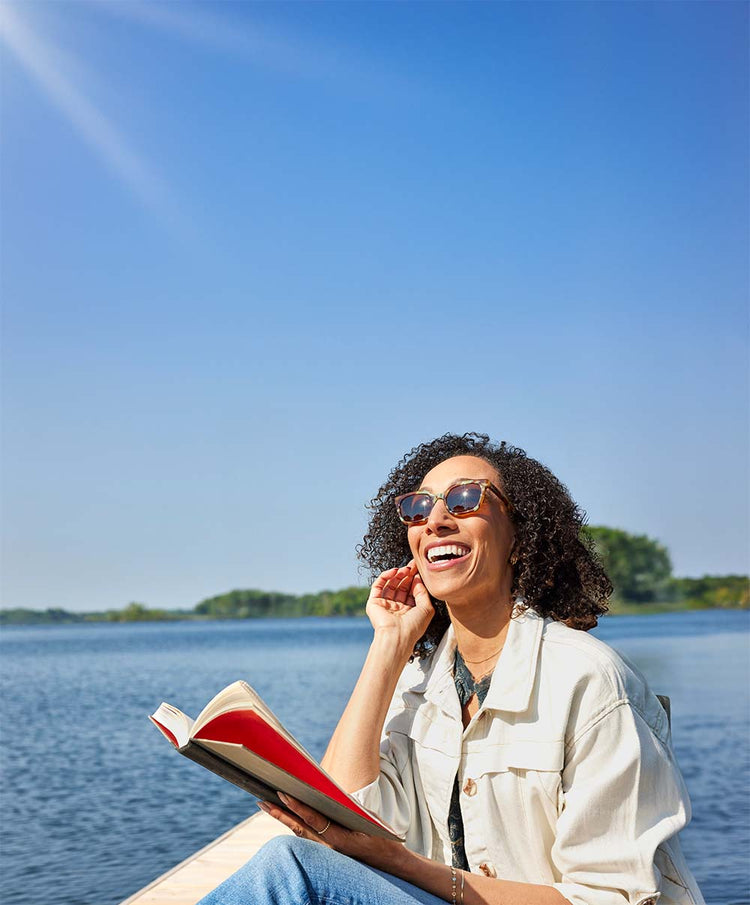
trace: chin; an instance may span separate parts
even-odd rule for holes
[[[469,588],[469,583],[461,580],[455,580],[446,576],[431,576],[427,579],[423,578],[423,582],[431,595],[436,599],[445,601],[449,600],[459,594],[463,597]]]

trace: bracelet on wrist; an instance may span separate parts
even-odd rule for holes
[[[451,905],[463,905],[464,899],[465,871],[452,866],[450,867],[451,875]],[[460,873],[461,880],[460,887],[458,887],[457,878]]]

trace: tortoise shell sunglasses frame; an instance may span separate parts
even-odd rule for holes
[[[509,514],[513,514],[513,507],[507,496],[488,479],[463,479],[454,483],[441,493],[435,493],[425,490],[419,490],[397,496],[394,501],[400,521],[407,526],[421,525],[426,523],[431,512],[438,500],[442,499],[449,513],[455,517],[461,518],[471,515],[479,510],[484,500],[488,489],[492,491],[505,505]],[[472,505],[464,508],[462,504],[466,502],[466,490],[460,492],[459,488],[465,488],[471,484],[479,489],[479,495],[475,502],[471,500]],[[407,500],[413,505],[418,502],[419,498],[432,502],[429,508],[423,508],[419,510],[419,514],[409,515],[410,506],[404,505]],[[458,489],[460,494],[459,499],[453,503],[450,498]]]

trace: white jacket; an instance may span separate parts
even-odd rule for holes
[[[380,777],[353,796],[405,836],[409,849],[444,863],[451,863],[447,821],[454,778],[459,775],[466,855],[472,871],[508,880],[553,885],[574,905],[666,905],[703,905],[702,897],[681,853],[676,835],[690,819],[689,798],[671,748],[668,717],[641,675],[617,653],[596,638],[529,611],[513,618],[485,700],[464,731],[453,676],[455,637],[451,626],[432,657],[405,666],[383,728]]]

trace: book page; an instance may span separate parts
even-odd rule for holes
[[[337,823],[355,831],[402,841],[385,823],[341,790],[333,796],[320,788],[268,761],[239,744],[203,739],[191,743],[214,753],[272,790],[284,792],[307,804]]]
[[[249,710],[258,714],[312,763],[316,763],[314,759],[284,726],[253,688],[247,683],[243,681],[237,681],[228,686],[216,695],[202,711],[194,722],[191,734],[195,735],[208,723],[219,715],[236,710]]]
[[[256,714],[279,735],[283,737],[302,756],[333,783],[336,783],[320,766],[312,756],[284,726],[253,688],[245,681],[237,681],[228,686],[216,695],[201,712],[191,728],[191,737],[198,736],[206,725],[221,715],[236,711],[249,711]]]
[[[194,722],[181,711],[166,702],[162,702],[150,719],[175,746],[180,748],[188,743]]]

